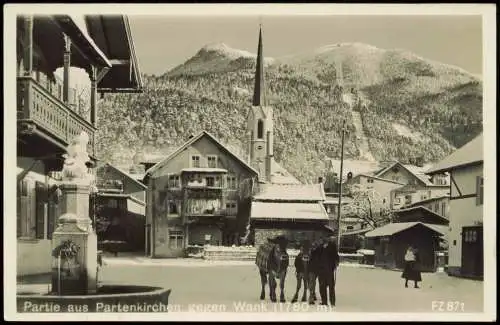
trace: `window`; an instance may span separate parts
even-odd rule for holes
[[[257,138],[259,139],[263,139],[264,128],[264,124],[262,120],[259,119],[257,125]]]
[[[199,168],[200,166],[200,156],[196,155],[193,155],[191,158],[191,167],[195,168]]]
[[[207,157],[208,165],[209,168],[217,168],[217,156],[212,156],[212,155]]]
[[[180,176],[178,175],[171,175],[169,176],[168,187],[173,188],[179,188],[180,186]]]
[[[466,242],[476,242],[477,240],[477,231],[475,230],[466,230],[464,236],[465,237],[464,240]]]
[[[107,207],[110,208],[118,208],[118,201],[115,199],[109,199],[107,203]]]
[[[179,230],[169,230],[169,245],[168,243],[169,248],[174,249],[182,249],[184,245],[183,246],[184,237],[183,232]]]
[[[215,185],[215,178],[213,177],[206,177],[206,186],[210,187],[214,187]]]
[[[412,199],[411,195],[406,195],[405,198],[405,204],[411,204],[412,200]]]
[[[178,207],[176,202],[174,201],[168,201],[168,213],[171,214],[178,214]]]
[[[237,203],[235,202],[230,202],[226,203],[226,209],[229,214],[236,214],[237,212]]]
[[[481,176],[477,176],[476,179],[476,205],[482,205],[483,203],[484,190],[483,183],[483,177]]]
[[[237,181],[235,176],[227,176],[227,187],[230,189],[237,189]]]
[[[441,205],[441,214],[442,216],[446,216],[446,202],[442,202]]]
[[[439,213],[439,203],[435,203],[434,207],[434,211],[437,213]]]

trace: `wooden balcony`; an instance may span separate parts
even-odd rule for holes
[[[36,132],[40,135],[48,138],[64,149],[72,139],[83,131],[87,133],[89,137],[88,152],[91,157],[95,157],[95,134],[96,128],[59,99],[53,95],[46,89],[39,84],[31,76],[17,77],[17,118],[18,124],[30,124],[36,126]]]

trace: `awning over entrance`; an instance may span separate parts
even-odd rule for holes
[[[253,201],[251,208],[251,219],[253,220],[257,219],[264,220],[321,220],[326,221],[328,220],[328,216],[324,208],[321,203],[300,203],[278,202],[265,202]]]

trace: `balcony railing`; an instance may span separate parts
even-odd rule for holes
[[[104,192],[123,193],[124,188],[123,183],[122,181],[118,180],[96,180],[96,185],[99,191]]]
[[[95,158],[95,132],[96,128],[62,102],[34,80],[33,77],[17,77],[17,84],[18,88],[17,93],[17,117],[18,121],[34,122],[37,127],[42,129],[60,143],[65,146],[76,136],[84,131],[89,135],[88,153]]]

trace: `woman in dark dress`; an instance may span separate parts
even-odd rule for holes
[[[404,270],[402,276],[405,280],[405,287],[408,287],[408,281],[414,281],[414,288],[419,288],[418,282],[422,281],[421,274],[419,267],[420,260],[418,250],[410,246],[407,250],[404,258],[405,260],[405,265]]]

